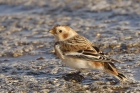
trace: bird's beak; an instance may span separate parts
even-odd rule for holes
[[[52,34],[54,34],[54,31],[52,30],[48,31]]]

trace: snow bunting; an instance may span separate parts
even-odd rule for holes
[[[99,49],[86,38],[82,36],[77,33],[71,28],[68,26],[56,26],[52,29],[51,28],[50,33],[53,34],[56,40],[56,42],[54,46],[55,51],[57,55],[66,65],[79,71],[84,71],[96,69],[105,71],[106,72],[113,75],[119,79],[119,80],[124,81],[128,79],[124,76],[124,75],[117,71],[116,67],[115,66],[112,62],[120,62],[111,58],[109,58],[102,53]]]

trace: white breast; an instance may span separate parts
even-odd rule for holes
[[[79,70],[83,69],[81,70],[88,70],[92,69],[89,65],[87,61],[78,59],[69,58],[65,57],[66,58],[61,61],[65,62],[66,65],[70,67],[75,69]]]

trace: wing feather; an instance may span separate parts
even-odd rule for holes
[[[59,44],[55,44],[54,48],[56,53],[59,58],[64,59],[64,57],[63,53],[60,48]]]
[[[103,53],[95,46],[87,39],[85,37],[78,35],[76,35],[76,36],[67,40],[63,41],[59,41],[59,44],[56,45],[59,45],[59,49],[58,47],[55,48],[57,52],[58,50],[59,54],[60,56],[61,54],[61,58],[64,58],[63,55],[69,57],[73,58],[77,58],[90,61],[99,62],[119,62],[119,63],[121,62],[108,57]]]
[[[82,36],[78,35],[77,35],[74,37],[64,41],[60,41],[60,43],[62,51],[67,52],[72,52],[70,51],[75,52],[79,50],[92,50],[93,53],[97,53],[97,51],[91,46],[93,45],[89,40]]]
[[[73,58],[77,58],[89,61],[100,62],[117,62],[122,63],[120,61],[116,60],[113,59],[101,54],[95,54],[90,50],[80,50],[77,52],[66,53],[65,56],[72,57]]]

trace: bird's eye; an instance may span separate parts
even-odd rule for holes
[[[62,31],[63,30],[59,30],[60,34]]]

